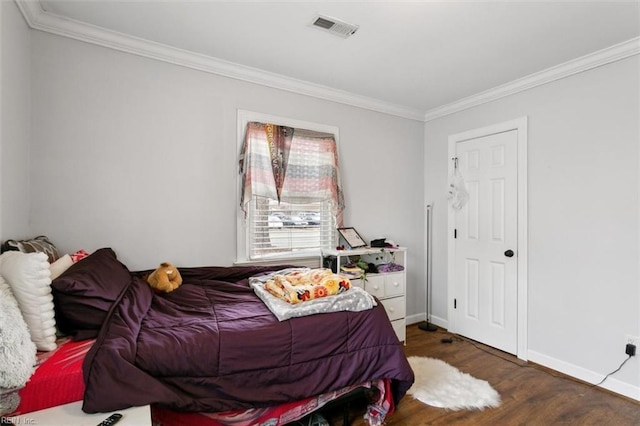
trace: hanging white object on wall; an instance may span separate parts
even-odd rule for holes
[[[452,208],[456,210],[460,210],[467,202],[469,198],[469,194],[464,183],[464,179],[460,173],[458,167],[458,157],[451,158],[454,162],[454,171],[449,185],[448,198],[450,204]]]

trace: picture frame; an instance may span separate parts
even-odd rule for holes
[[[355,248],[366,247],[367,245],[366,243],[358,233],[353,227],[345,227],[337,229],[341,237],[347,244],[351,249]]]

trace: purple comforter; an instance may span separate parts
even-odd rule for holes
[[[106,412],[155,403],[182,411],[214,412],[280,404],[379,378],[391,378],[396,403],[413,383],[413,373],[381,305],[364,312],[343,312],[315,315],[279,322],[248,285],[248,277],[268,270],[262,267],[201,267],[180,269],[184,281],[181,287],[169,294],[158,295],[139,277],[134,275],[109,312],[96,341],[86,358],[84,366],[85,392],[83,410],[88,413]]]

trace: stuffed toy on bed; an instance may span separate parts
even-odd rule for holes
[[[182,283],[182,278],[177,268],[173,265],[167,262],[164,262],[147,277],[147,281],[152,288],[158,293],[165,292],[163,293],[168,293],[177,289]]]

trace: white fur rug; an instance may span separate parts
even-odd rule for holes
[[[409,362],[415,374],[415,382],[407,393],[416,399],[431,406],[453,410],[468,409],[482,409],[486,407],[496,407],[500,405],[500,396],[486,381],[477,379],[468,374],[461,372],[443,361],[436,359],[424,357],[408,357]]]

